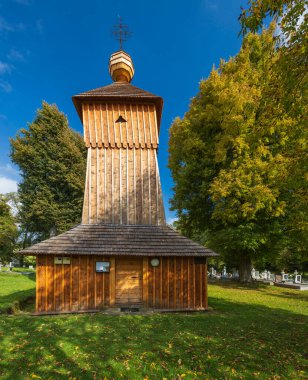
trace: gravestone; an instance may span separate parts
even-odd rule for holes
[[[282,282],[282,275],[275,275],[275,282],[279,283]]]
[[[227,278],[228,276],[227,275],[226,266],[224,266],[223,269],[221,276],[223,278]]]
[[[232,273],[232,278],[237,279],[239,279],[239,272],[236,270],[235,269]]]
[[[251,273],[252,278],[255,279],[256,277],[255,276],[255,272],[256,272],[254,268],[252,268]]]
[[[300,284],[302,281],[302,276],[296,273],[294,277],[294,283],[296,284]]]
[[[267,270],[266,270],[262,272],[260,276],[262,279],[266,280],[267,278]]]

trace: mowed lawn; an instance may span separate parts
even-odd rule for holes
[[[25,300],[29,297],[35,295],[35,274],[27,275],[23,275],[19,273],[14,272],[0,273],[0,313],[6,312],[10,308],[18,306],[17,303]]]
[[[35,317],[26,314],[12,315],[0,315],[0,379],[7,379],[188,379],[302,379],[306,378],[308,323],[308,293],[266,286],[257,286],[247,287],[234,284],[224,285],[209,285],[209,302],[213,310],[207,313],[175,314],[131,315],[124,314],[115,316],[101,314],[89,314]],[[0,278],[0,288],[3,295],[3,284],[7,286],[7,279]],[[5,301],[7,306],[7,299],[1,295],[0,302]],[[18,297],[18,291],[12,290],[14,297]],[[13,282],[19,278],[15,276],[10,278]]]

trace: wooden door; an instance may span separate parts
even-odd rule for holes
[[[142,301],[142,259],[138,258],[128,258],[123,257],[119,258],[116,258],[116,305],[131,305],[140,304]]]

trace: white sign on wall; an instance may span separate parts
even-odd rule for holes
[[[96,262],[96,272],[101,272],[105,273],[106,272],[110,272],[110,262]]]

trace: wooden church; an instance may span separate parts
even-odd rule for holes
[[[130,56],[121,49],[110,56],[109,71],[114,82],[107,86],[84,92],[73,97],[73,101],[84,128],[84,139],[87,152],[87,165],[82,220],[81,224],[60,235],[50,238],[24,250],[20,253],[37,256],[36,312],[41,314],[66,312],[91,311],[114,307],[124,310],[130,309],[185,310],[207,309],[207,269],[206,258],[217,254],[181,235],[166,224],[157,157],[163,102],[162,98],[130,84],[134,74],[134,67]]]

